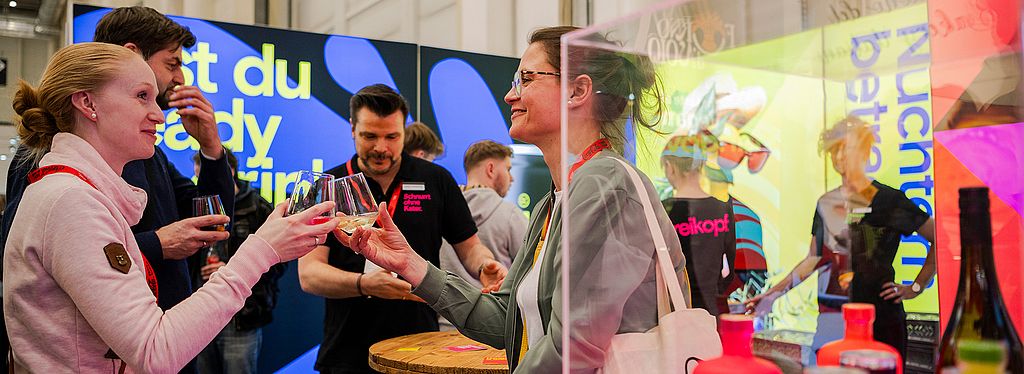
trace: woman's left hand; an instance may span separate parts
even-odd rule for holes
[[[887,282],[882,287],[882,292],[878,295],[885,300],[891,301],[894,303],[900,303],[904,300],[916,298],[919,294],[913,291],[910,286],[901,285],[891,282]]]
[[[368,228],[358,227],[350,236],[338,228],[334,230],[334,235],[342,244],[363,255],[368,260],[387,270],[398,273],[416,288],[425,276],[427,268],[426,262],[410,245],[402,233],[393,222],[389,214],[385,203],[381,203],[378,208],[380,228]]]

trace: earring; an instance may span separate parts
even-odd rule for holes
[[[93,120],[97,119],[97,115],[94,111],[90,116]]]
[[[569,100],[568,99],[567,104],[571,105],[572,104],[572,100]]]

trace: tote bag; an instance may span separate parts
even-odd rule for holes
[[[645,187],[634,169],[621,160],[616,159],[626,170],[635,186],[640,198],[656,249],[657,264],[656,269],[658,304],[658,325],[646,332],[617,334],[612,339],[608,349],[602,373],[607,374],[646,373],[690,373],[700,360],[709,359],[721,356],[722,352],[721,340],[717,331],[715,318],[703,309],[687,308],[682,290],[671,263],[670,256]]]

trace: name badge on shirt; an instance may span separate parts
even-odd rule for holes
[[[402,190],[405,191],[425,191],[425,184],[422,182],[403,182],[402,185]]]

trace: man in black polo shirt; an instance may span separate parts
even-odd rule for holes
[[[347,162],[327,172],[338,177],[364,172],[376,201],[386,202],[396,224],[416,251],[435,265],[439,265],[439,251],[442,238],[451,243],[467,271],[478,276],[485,287],[498,285],[507,271],[480,242],[475,224],[465,199],[450,173],[438,165],[403,154],[404,123],[409,111],[404,99],[388,86],[378,84],[362,88],[349,102],[356,154]],[[307,292],[326,297],[324,337],[315,368],[327,373],[373,373],[367,363],[369,346],[384,339],[410,334],[438,330],[437,313],[411,293],[411,284],[378,268],[330,236],[327,242],[299,260],[299,275],[302,288]]]

